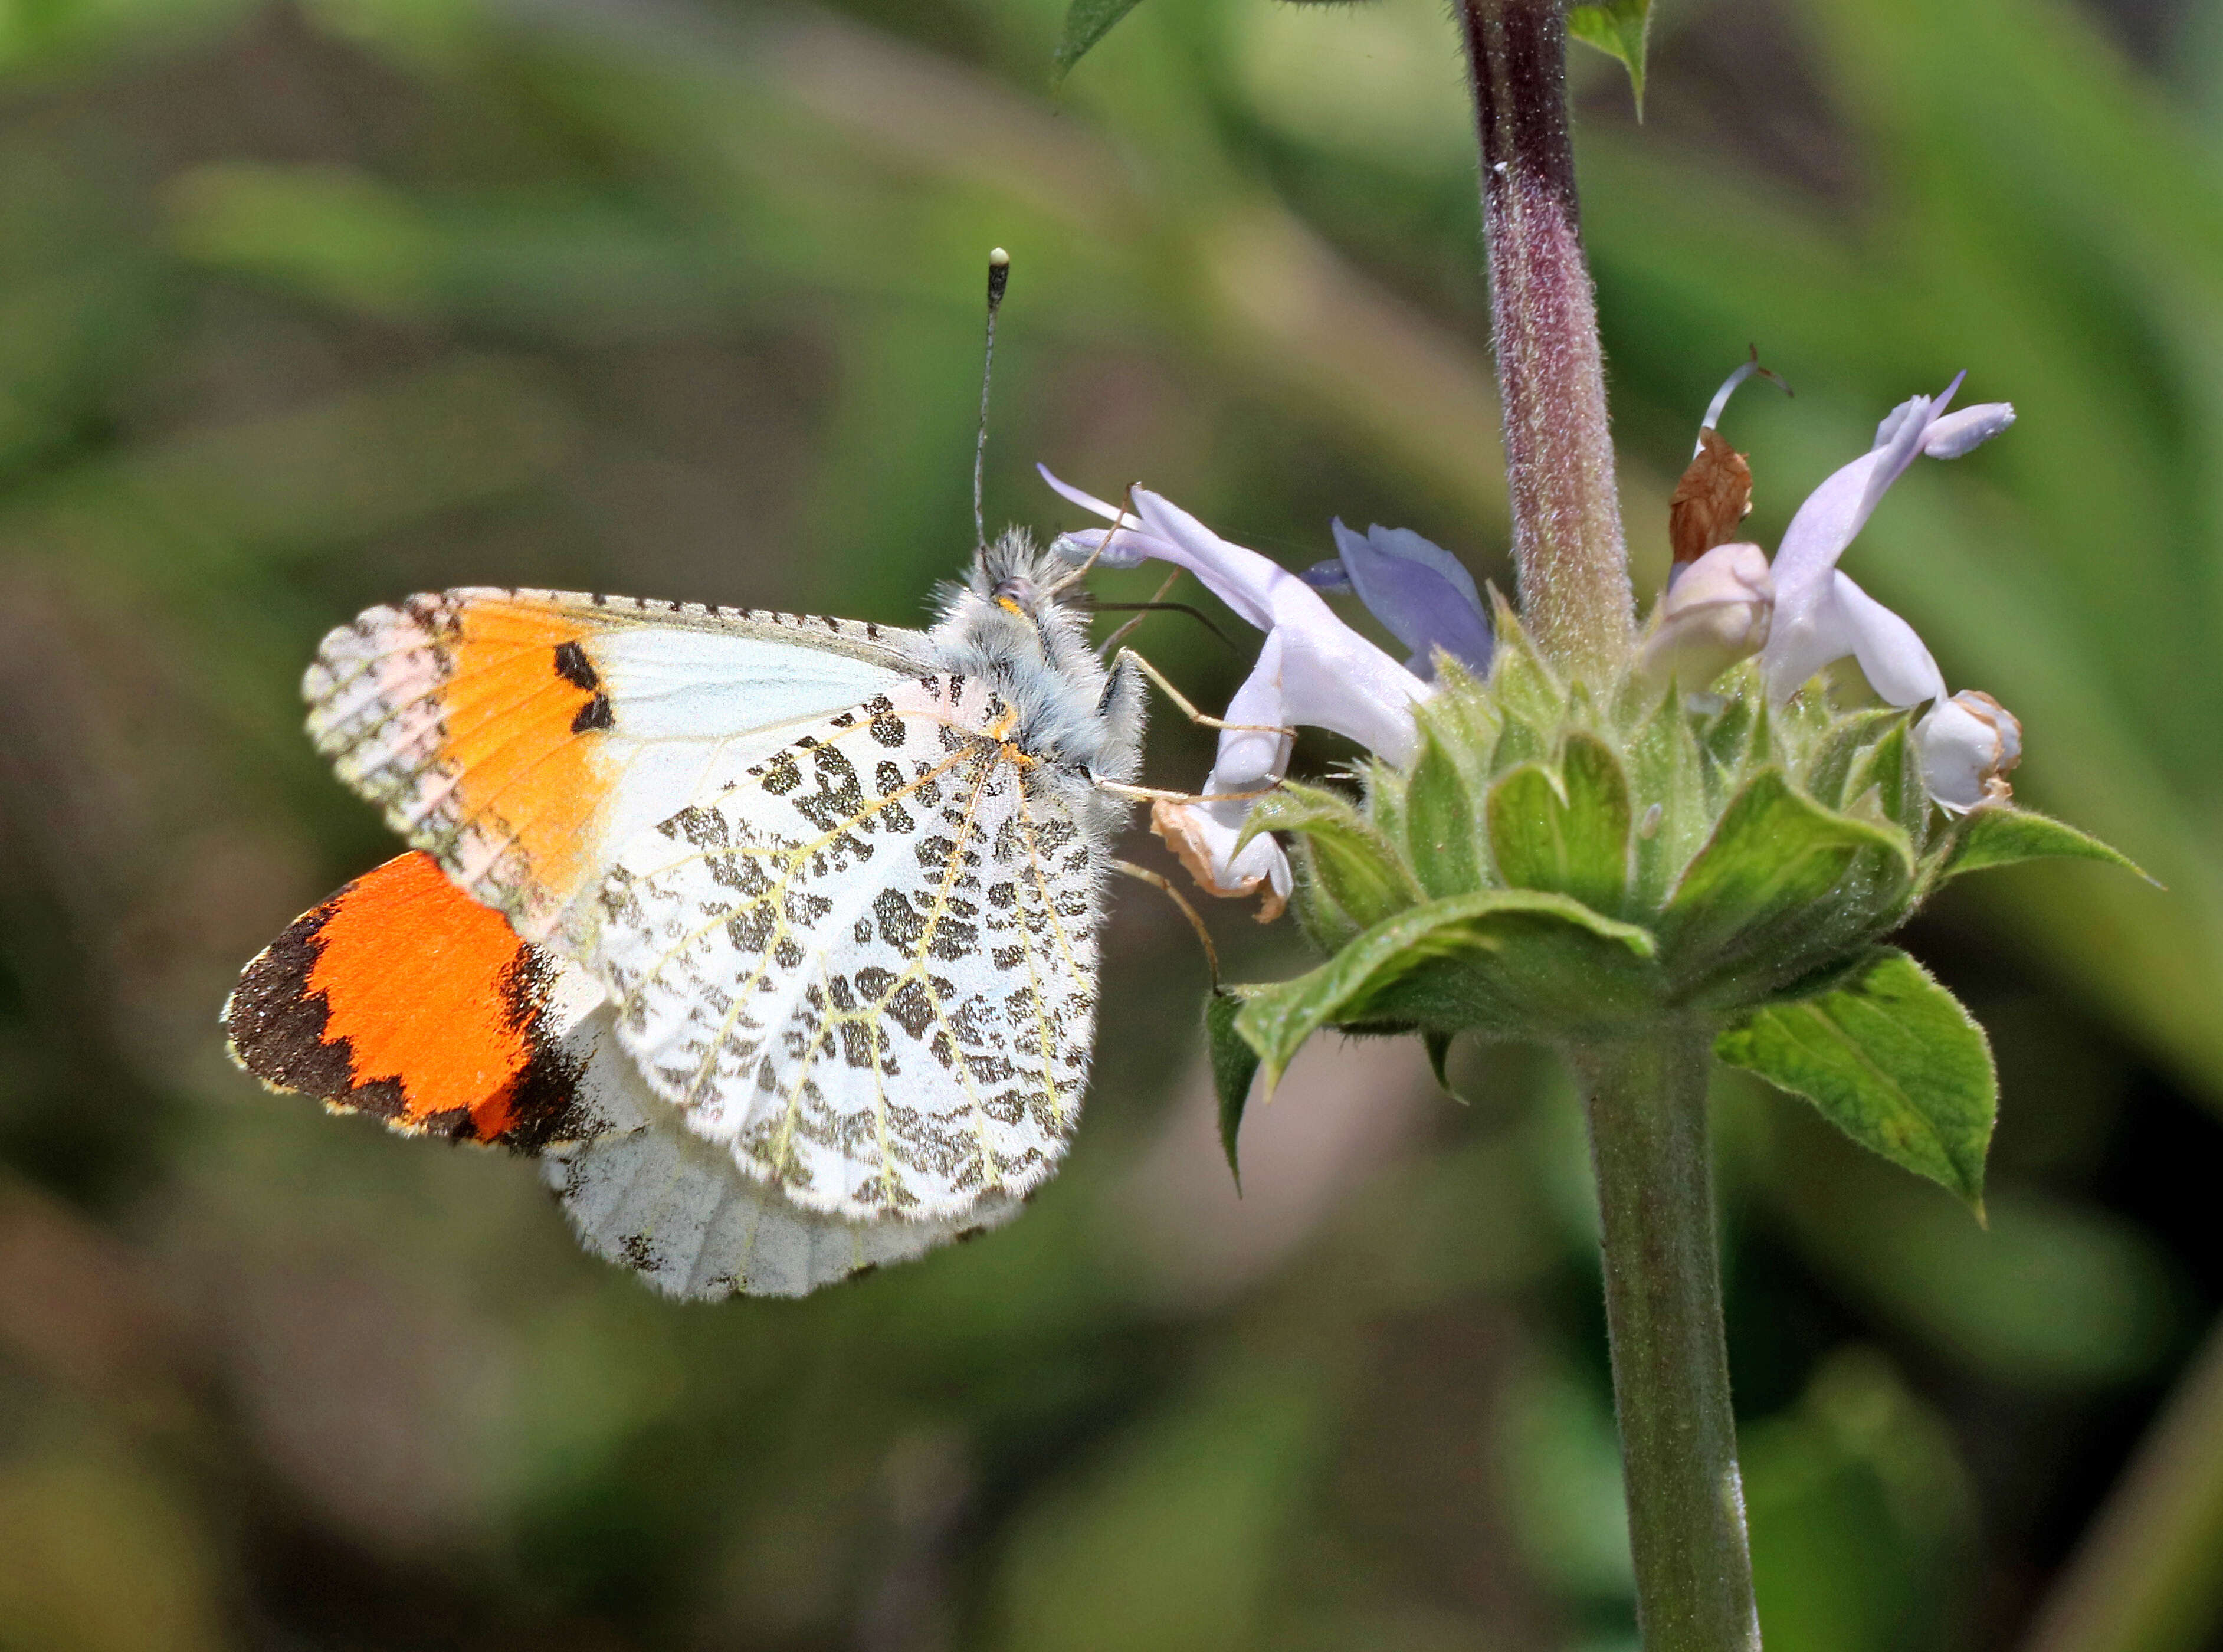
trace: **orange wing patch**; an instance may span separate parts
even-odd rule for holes
[[[337,1110],[368,1112],[402,1132],[442,1135],[531,1151],[595,1133],[577,1098],[580,1062],[564,1050],[549,992],[561,966],[549,955],[521,940],[501,917],[456,888],[429,854],[412,851],[367,873],[296,921],[247,967],[224,1012],[235,1059],[271,1087],[313,1094]]]
[[[311,733],[345,779],[384,807],[390,824],[432,854],[465,890],[509,914],[528,935],[545,932],[591,873],[595,818],[613,777],[599,747],[614,722],[613,706],[589,653],[591,622],[549,602],[462,591],[371,610],[327,639],[304,685],[312,704]]]
[[[589,735],[611,727],[612,706],[583,645],[583,631],[555,615],[525,608],[474,603],[459,609],[454,639],[447,647],[450,674],[438,697],[447,738],[440,764],[456,773],[459,809],[471,819],[493,819],[529,864],[535,881],[556,890],[574,891],[583,875],[586,829],[604,785]]]

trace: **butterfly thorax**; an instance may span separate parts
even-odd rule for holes
[[[1071,581],[1071,565],[1034,543],[1023,529],[1011,529],[988,548],[965,583],[943,588],[941,619],[929,634],[932,646],[945,669],[984,680],[1011,709],[1006,740],[1018,753],[1083,785],[1091,777],[1130,782],[1139,768],[1143,717],[1141,686],[1129,673],[1109,671],[1090,641],[1080,588]]]

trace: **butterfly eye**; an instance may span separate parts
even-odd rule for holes
[[[1036,592],[1032,581],[1022,577],[1012,577],[1001,580],[992,588],[992,599],[997,605],[1023,615],[1030,611],[1036,602]]]

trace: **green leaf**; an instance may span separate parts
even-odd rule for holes
[[[1838,718],[1823,695],[1797,695],[1786,702],[1773,705],[1773,716],[1792,750],[1811,753],[1823,739]]]
[[[1333,955],[1369,927],[1352,918],[1336,901],[1321,879],[1317,855],[1309,839],[1295,835],[1288,843],[1288,854],[1292,865],[1294,886],[1290,907],[1307,940],[1323,955]]]
[[[1662,697],[1662,691],[1640,672],[1632,672],[1622,677],[1612,693],[1609,709],[1612,728],[1623,735],[1632,735],[1649,721]]]
[[[1060,80],[1124,18],[1139,3],[1139,0],[1070,0],[1066,15],[1062,37],[1055,53],[1055,79]]]
[[[1845,786],[1846,802],[1840,807],[1856,808],[1873,791],[1880,815],[1919,843],[1927,828],[1931,805],[1908,738],[1911,712],[1902,712],[1879,739],[1858,756]]]
[[[1237,1151],[1237,1134],[1260,1062],[1259,1055],[1236,1031],[1236,1019],[1244,1005],[1243,998],[1233,993],[1215,989],[1206,999],[1205,1013],[1209,1058],[1218,1099],[1219,1124],[1221,1143],[1239,1193],[1241,1185]]]
[[[1466,1101],[1450,1085],[1447,1074],[1448,1057],[1455,1034],[1427,1029],[1421,1035],[1430,1067],[1439,1088],[1446,1097],[1464,1106]]]
[[[2071,858],[2099,861],[2123,868],[2161,888],[2160,885],[2127,857],[2094,837],[2043,814],[2008,805],[1991,804],[1971,811],[1959,821],[1940,873],[1941,880],[1974,871],[2041,858]]]
[[[1264,831],[1286,831],[1302,838],[1311,848],[1313,869],[1323,891],[1363,930],[1420,901],[1423,894],[1397,858],[1390,843],[1342,796],[1326,790],[1288,783],[1253,806],[1237,847]]]
[[[1567,14],[1568,35],[1620,60],[1628,73],[1639,119],[1642,117],[1647,49],[1651,0],[1606,0],[1605,3],[1575,5]]]
[[[1394,842],[1403,837],[1406,805],[1406,775],[1377,759],[1365,759],[1359,772],[1364,798],[1358,812],[1388,841]]]
[[[1618,911],[1626,899],[1631,812],[1627,781],[1615,753],[1595,737],[1578,731],[1566,739],[1558,779],[1540,766],[1524,766],[1498,781],[1489,795],[1486,809],[1492,851],[1501,879],[1514,886],[1565,894],[1598,911]]]
[[[1745,763],[1756,719],[1765,703],[1763,697],[1739,693],[1730,697],[1722,709],[1706,725],[1702,739],[1704,750],[1721,769],[1734,774]]]
[[[1793,790],[1780,769],[1761,769],[1728,805],[1708,842],[1684,873],[1668,902],[1661,924],[1664,959],[1680,991],[1718,1004],[1754,1003],[1897,922],[1912,882],[1911,848],[1896,830],[1825,810]]]
[[[1411,1024],[1443,1031],[1471,1030],[1498,1037],[1541,1037],[1572,1029],[1605,1025],[1655,1013],[1659,1001],[1653,936],[1641,928],[1610,920],[1561,895],[1507,889],[1429,902],[1370,929],[1320,968],[1293,980],[1252,989],[1236,1021],[1238,1032],[1264,1059],[1269,1089],[1307,1037],[1323,1026],[1374,1022]]]
[[[1968,1201],[1981,1218],[1986,1155],[1995,1118],[1998,1084],[1987,1039],[1961,1004],[1907,955],[1893,948],[1877,948],[1856,974],[1819,995],[1763,1008],[1718,1036],[1717,1057],[1808,1099],[1846,1134],[1892,1162],[1941,1183]]]
[[[1439,661],[1435,695],[1414,707],[1415,722],[1435,734],[1469,779],[1488,774],[1502,723],[1483,685],[1456,661],[1446,657]]]
[[[1541,762],[1548,753],[1546,741],[1537,728],[1523,718],[1510,716],[1505,719],[1491,759],[1490,773],[1499,776],[1522,764]]]
[[[1477,813],[1458,763],[1432,731],[1423,732],[1421,751],[1413,767],[1406,794],[1405,828],[1412,867],[1426,894],[1439,898],[1474,892],[1484,886],[1480,852],[1477,842]]]
[[[1748,770],[1781,760],[1781,755],[1769,700],[1764,693],[1754,693],[1747,697],[1753,709],[1750,725],[1741,760],[1742,766]]]

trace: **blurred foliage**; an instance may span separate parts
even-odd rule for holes
[[[1309,563],[1332,515],[1414,526],[1508,583],[1462,71],[1435,0],[1343,8],[1170,0],[1135,9],[1053,95],[1058,0],[20,0],[0,16],[0,1644],[21,1649],[816,1647],[1626,1648],[1630,1634],[1582,1128],[1563,1079],[1521,1049],[1458,1050],[1445,1102],[1416,1050],[1322,1041],[1244,1123],[1243,1197],[1227,1186],[1196,1017],[1203,969],[1177,913],[1138,889],[1113,920],[1099,1079],[1072,1164],[1019,1224],[988,1239],[802,1303],[677,1309],[576,1252],[526,1165],[400,1141],[259,1094],[223,1061],[213,1016],[236,967],[294,913],[387,848],[300,737],[294,679],[324,628],[409,589],[501,581],[911,618],[967,545],[981,256],[1012,249],[988,497],[996,517],[1061,526],[1032,461],[1103,489],[1140,477],[1240,539]],[[1737,403],[1726,433],[1753,457],[1763,540],[1892,404],[1961,369],[2022,419],[1981,456],[1901,485],[1853,552],[1853,572],[2025,722],[2028,798],[2115,842],[2169,886],[2162,894],[2097,867],[2006,870],[1955,888],[1907,940],[1993,1031],[2002,1076],[1989,1231],[1784,1100],[1726,1080],[1720,1098],[1733,1346],[1763,1613],[1776,1652],[2010,1645],[2105,1505],[2138,1555],[2202,1552],[2173,1504],[2109,1493],[2223,1295],[2210,1192],[2223,1143],[2223,35],[2198,9],[2022,0],[1686,0],[1656,18],[1643,127],[1611,61],[1582,58],[1579,148],[1641,584],[1664,572],[1666,498],[1710,389],[1754,341],[1798,399]],[[1142,634],[1156,660],[1209,703],[1244,662],[1170,615]],[[2214,1643],[2212,1589],[2129,1621],[2150,1652]],[[1231,974],[1294,974],[1291,936],[1225,923]],[[2171,1412],[2176,1459],[2223,1453],[2212,1382]],[[1151,772],[1174,784],[1204,772],[1206,742],[1162,717]]]

